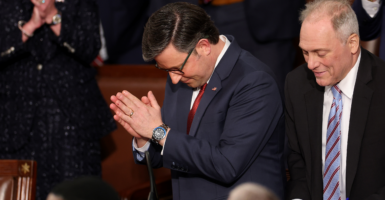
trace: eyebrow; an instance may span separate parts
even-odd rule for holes
[[[175,69],[179,69],[183,63],[183,61],[180,65],[179,63],[179,66],[173,66],[166,70]],[[157,63],[160,68],[165,69],[167,68],[165,68],[162,66],[161,66]]]
[[[312,52],[323,51],[331,51],[328,49],[321,48],[317,49],[314,49],[310,51],[306,50],[305,51],[302,47],[301,49],[301,46],[299,46],[300,49],[304,51]]]

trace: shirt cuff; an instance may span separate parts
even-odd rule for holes
[[[145,157],[145,152],[149,149],[150,145],[150,143],[148,140],[147,142],[143,147],[139,148],[138,147],[136,143],[135,138],[133,138],[132,147],[133,145],[133,151],[136,151],[137,153],[137,158],[135,158],[139,161],[142,161]]]
[[[166,136],[162,149],[161,154],[163,157],[163,153],[166,141],[167,137]]]
[[[373,18],[377,14],[379,10],[381,5],[380,4],[380,0],[376,0],[373,2],[372,2],[368,0],[362,0],[362,5],[364,9],[367,13],[369,16]]]

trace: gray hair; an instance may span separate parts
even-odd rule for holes
[[[279,199],[272,191],[265,187],[259,184],[248,182],[250,183],[244,183],[238,186],[231,191],[228,200],[279,200]]]
[[[356,15],[351,6],[349,0],[315,0],[306,4],[306,8],[301,12],[300,20],[302,24],[306,18],[310,17],[314,20],[319,20],[326,16],[330,17],[333,28],[336,32],[337,36],[344,45],[351,34],[357,34],[359,37],[359,27]]]

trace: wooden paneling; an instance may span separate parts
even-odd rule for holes
[[[157,69],[152,65],[105,65],[105,66],[98,68],[98,74],[97,78],[99,86],[104,97],[108,104],[111,104],[110,96],[122,91],[123,90],[127,90],[139,98],[147,94],[150,89],[154,94],[159,104],[163,104],[165,84],[166,84],[167,73]],[[103,159],[102,163],[103,173],[103,179],[109,183],[119,192],[125,191],[149,181],[149,178],[146,166],[142,165],[138,165],[134,163],[132,151],[132,136],[126,132],[122,126],[118,125],[118,129],[109,135],[102,139],[102,151]],[[170,177],[170,170],[163,168],[161,169],[155,169],[154,172],[156,179],[162,179],[165,177]]]
[[[30,160],[0,160],[0,200],[35,200],[36,188],[37,165],[36,161]]]

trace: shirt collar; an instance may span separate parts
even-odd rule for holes
[[[231,43],[227,38],[225,35],[220,35],[219,37],[224,43],[225,41],[225,44],[220,54],[219,55],[215,64],[213,72],[215,71],[215,69],[222,58],[229,47]],[[212,76],[212,73],[210,77],[207,82],[208,84]]]
[[[360,61],[361,57],[361,51],[355,64],[352,69],[348,72],[347,76],[337,84],[337,85],[344,95],[345,95],[350,99],[352,99],[353,93],[358,71]],[[325,89],[325,91],[327,91],[331,90],[331,86],[326,86]]]

